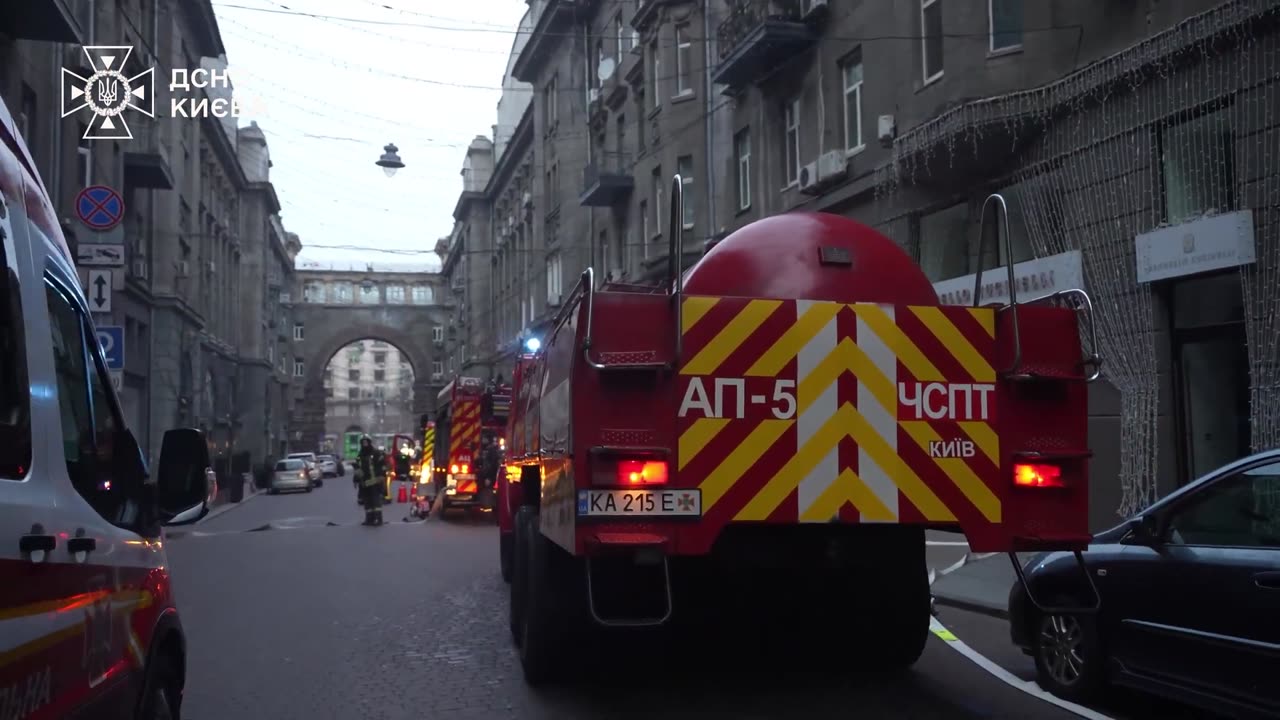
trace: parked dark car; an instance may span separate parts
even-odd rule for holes
[[[1064,611],[1093,605],[1096,599],[1072,553],[1042,553],[1023,566],[1035,604],[1017,582],[1010,592],[1009,604],[1012,641],[1034,657],[1040,684],[1058,696],[1075,701],[1091,701],[1107,684],[1122,685],[1235,717],[1280,717],[1280,525],[1280,450],[1271,450],[1231,463],[1176,491],[1115,528],[1099,534],[1083,557],[1101,600],[1097,613]]]

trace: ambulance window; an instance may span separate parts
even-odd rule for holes
[[[129,478],[115,478],[113,457],[114,435],[119,424],[95,354],[87,351],[91,327],[69,293],[51,279],[46,285],[46,291],[65,458],[69,478],[80,495],[105,519],[117,525],[128,525],[136,518],[136,504],[131,497],[138,489],[128,485]]]
[[[30,467],[32,448],[29,405],[30,391],[27,371],[23,316],[20,298],[20,283],[15,256],[12,233],[7,213],[0,220],[0,330],[0,478],[19,479],[25,477]]]
[[[70,478],[83,495],[87,485],[92,486],[90,462],[93,451],[92,424],[89,401],[83,329],[79,313],[73,304],[59,289],[49,282],[46,289],[52,339],[58,403],[60,411],[64,456]]]

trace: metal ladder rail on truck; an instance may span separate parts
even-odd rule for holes
[[[1101,358],[1082,352],[1081,312],[1093,334],[1089,296],[1078,288],[1019,304],[1012,265],[1007,266],[1009,305],[977,307],[983,273],[975,278],[974,306],[941,306],[928,278],[892,240],[863,225],[835,215],[790,213],[757,221],[728,236],[682,274],[682,184],[672,182],[668,291],[607,284],[598,290],[589,267],[556,317],[531,373],[538,390],[519,411],[538,422],[536,461],[523,463],[513,537],[510,625],[528,684],[559,680],[582,664],[574,649],[606,628],[666,625],[747,608],[748,638],[772,625],[813,622],[833,660],[883,668],[910,666],[919,658],[928,638],[931,602],[925,557],[925,528],[962,531],[973,552],[1007,552],[1027,589],[1015,552],[1066,550],[1079,554],[1088,544],[1087,383],[1099,377]],[[989,205],[1007,228],[1005,200],[992,194],[983,205],[983,239]],[[782,602],[800,600],[797,613],[775,618],[766,591]],[[1094,596],[1069,611],[1096,612],[1101,601],[1089,577]],[[711,602],[719,590],[730,602]]]

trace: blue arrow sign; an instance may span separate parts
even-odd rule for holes
[[[119,326],[101,326],[96,329],[99,342],[102,347],[108,370],[123,370],[125,361],[125,349],[124,328]]]

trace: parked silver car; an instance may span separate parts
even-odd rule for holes
[[[336,458],[331,455],[317,455],[317,462],[324,477],[336,477],[340,475],[339,468]]]
[[[306,461],[300,458],[289,458],[277,462],[274,468],[269,493],[276,494],[283,490],[303,490],[310,493],[314,486]]]
[[[315,487],[319,487],[323,485],[324,475],[317,460],[317,454],[308,452],[306,453],[292,453],[286,456],[286,459],[302,459],[306,464],[306,469]]]

